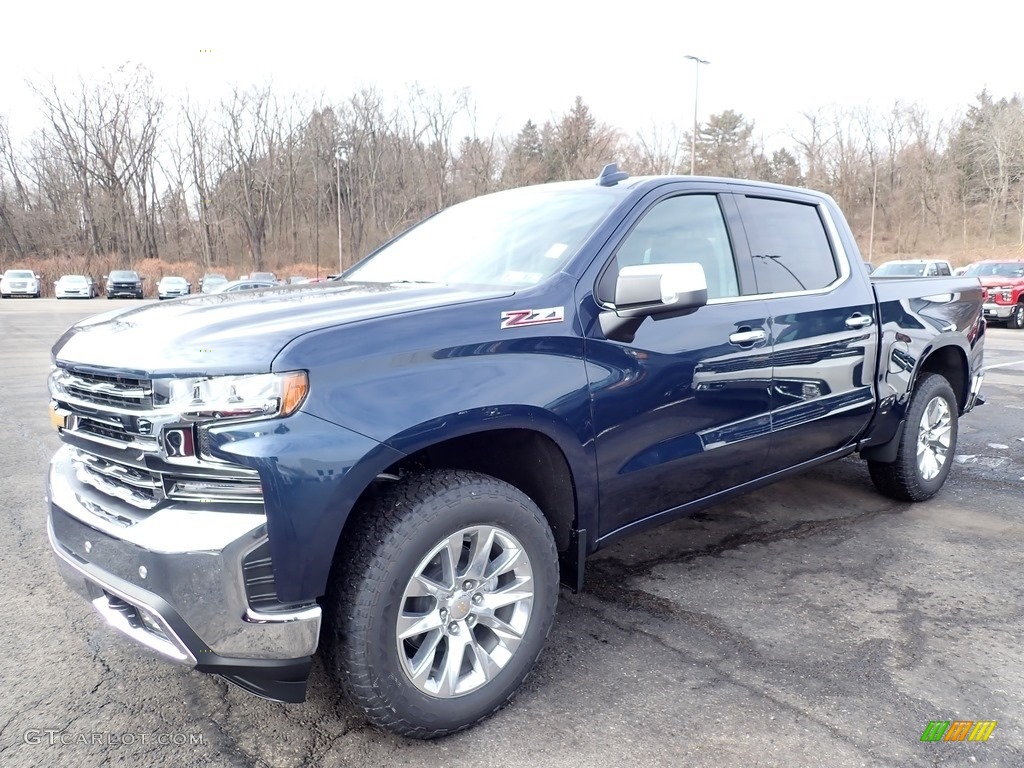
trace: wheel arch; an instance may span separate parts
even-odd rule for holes
[[[943,376],[950,384],[956,398],[959,412],[961,416],[967,404],[970,391],[970,371],[968,351],[958,341],[950,339],[947,343],[934,347],[925,354],[916,370],[908,392],[912,392],[923,373],[933,373]]]
[[[583,561],[589,544],[586,537],[587,517],[581,511],[590,509],[596,515],[596,471],[579,441],[548,412],[546,417],[533,413],[526,419],[521,411],[514,419],[468,420],[458,414],[407,430],[385,442],[404,456],[382,468],[362,490],[341,528],[335,551],[336,559],[343,542],[357,524],[356,517],[370,510],[384,483],[396,482],[407,472],[428,469],[452,469],[476,471],[499,479],[519,489],[537,504],[551,528],[560,557],[563,582],[575,590],[582,586]],[[453,435],[453,421],[462,425]]]

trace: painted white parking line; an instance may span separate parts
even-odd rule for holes
[[[1019,360],[1019,361],[1003,363],[996,364],[994,365],[984,366],[982,370],[986,371],[1001,368],[1024,365],[1024,360]]]

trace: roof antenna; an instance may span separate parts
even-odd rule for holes
[[[617,163],[611,163],[604,166],[600,173],[596,183],[600,186],[610,187],[616,185],[618,182],[629,178],[629,174],[623,171],[619,171]]]

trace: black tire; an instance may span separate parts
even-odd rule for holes
[[[1007,324],[1010,329],[1019,329],[1024,328],[1024,302],[1016,304],[1013,310],[1007,321]]]
[[[325,652],[328,669],[372,723],[401,735],[425,739],[447,735],[466,728],[494,713],[511,698],[534,666],[553,622],[558,596],[558,559],[551,529],[538,507],[517,488],[487,475],[469,471],[441,470],[411,474],[385,489],[375,502],[357,511],[341,542],[325,604]],[[432,661],[423,668],[441,673],[454,639],[457,648],[461,638],[448,634],[445,623],[459,611],[474,614],[457,623],[462,628],[461,643],[475,637],[473,656],[465,656],[456,681],[463,680],[463,669],[477,676],[483,670],[476,651],[490,636],[483,617],[475,626],[476,596],[468,603],[463,581],[465,566],[455,566],[455,596],[446,603],[434,597],[406,598],[406,593],[428,557],[440,545],[471,526],[486,526],[511,535],[525,552],[535,591],[520,641],[502,667],[475,688],[456,695],[428,695],[406,671],[398,639],[399,612],[406,610],[407,599],[431,601],[416,609],[442,617],[433,642],[435,650],[424,656]],[[501,591],[497,578],[475,582],[480,591]],[[429,640],[425,634],[406,653],[411,654]],[[469,552],[469,540],[458,545],[460,552]],[[442,603],[452,609],[446,619]]]
[[[912,394],[906,417],[906,421],[895,461],[891,463],[868,461],[869,474],[876,488],[883,494],[897,500],[915,502],[926,500],[938,492],[944,483],[954,459],[958,430],[958,405],[953,391],[949,383],[943,376],[924,372],[919,378]],[[938,473],[928,478],[919,463],[918,455],[919,440],[929,407],[937,400],[943,400],[948,414],[948,442]],[[941,411],[942,406],[937,403],[936,408]]]

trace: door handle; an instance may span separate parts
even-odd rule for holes
[[[846,327],[850,329],[858,329],[866,327],[872,324],[873,319],[869,316],[858,313],[847,318],[845,322]]]
[[[767,336],[764,330],[757,329],[753,330],[740,331],[733,333],[729,336],[729,342],[738,345],[749,344],[765,340]]]

